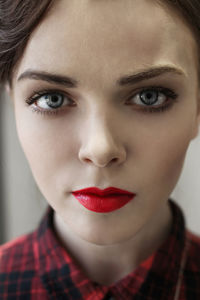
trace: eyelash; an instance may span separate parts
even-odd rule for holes
[[[156,92],[164,94],[167,98],[169,100],[166,100],[164,105],[155,107],[154,106],[142,105],[135,105],[141,107],[138,110],[144,113],[161,113],[172,107],[175,102],[177,102],[178,94],[176,93],[172,90],[167,88],[155,86],[151,86],[139,90],[138,92],[133,92],[135,93],[130,96],[129,95],[128,101],[129,101],[138,94],[140,94],[150,90]],[[62,97],[67,97],[69,100],[74,101],[69,97],[71,96],[65,93],[67,92],[60,92],[62,91],[47,89],[49,90],[38,91],[40,92],[34,92],[32,96],[25,100],[26,103],[29,107],[42,97],[47,95],[56,94],[64,96]],[[64,110],[62,108],[50,109],[52,110],[37,109],[32,107],[32,111],[35,112],[45,115],[55,115],[62,111]],[[133,104],[129,104],[127,105],[131,105]],[[71,107],[73,106],[75,105],[71,105]]]
[[[64,99],[66,97],[70,100],[68,101],[73,101],[70,96],[70,95],[65,92],[60,91],[56,90],[48,89],[47,90],[37,91],[34,92],[32,96],[31,96],[27,99],[25,101],[28,106],[30,106],[33,104],[42,97],[46,96],[47,95],[51,95],[53,94],[62,95]],[[39,114],[46,115],[56,115],[63,110],[62,108],[52,109],[51,110],[37,109],[32,107],[32,112],[41,113]],[[75,105],[70,105],[73,106]],[[69,104],[68,106],[70,106]]]
[[[175,103],[176,102],[178,102],[178,99],[177,99],[179,95],[173,90],[171,89],[158,86],[148,86],[150,87],[143,88],[139,90],[140,91],[133,93],[135,94],[131,96],[130,95],[129,100],[136,96],[135,95],[143,93],[141,92],[146,92],[150,90],[156,92],[164,94],[167,98],[167,99],[164,104],[163,104],[160,106],[150,106],[146,105],[142,106],[138,110],[143,112],[144,113],[161,113],[172,107]]]

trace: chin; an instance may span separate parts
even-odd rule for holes
[[[100,230],[91,232],[90,230],[90,233],[82,232],[77,233],[81,239],[86,241],[95,245],[102,246],[110,246],[122,243],[131,239],[134,236],[126,233],[123,234],[122,232],[119,233],[115,231],[116,232],[108,232],[108,230],[102,231],[98,231]]]

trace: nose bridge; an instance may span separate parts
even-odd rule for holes
[[[104,167],[111,162],[122,162],[125,157],[125,150],[122,143],[119,139],[117,122],[115,121],[115,117],[109,109],[105,111],[99,109],[97,112],[91,113],[89,118],[87,119],[86,124],[85,133],[81,136],[83,136],[82,142],[79,154],[79,157],[82,162],[87,162],[92,163],[99,167]]]

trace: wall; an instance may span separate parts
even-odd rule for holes
[[[3,178],[3,190],[1,196],[3,193],[3,200],[2,198],[4,213],[3,211],[4,221],[3,229],[4,233],[4,242],[12,239],[22,234],[29,232],[36,227],[46,208],[46,203],[39,191],[35,183],[27,162],[19,144],[15,126],[13,109],[11,101],[3,94],[1,97],[1,122],[2,126],[1,151],[2,152],[1,163]]]

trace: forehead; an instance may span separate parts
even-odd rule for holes
[[[99,82],[109,82],[110,78],[117,77],[125,72],[136,70],[150,66],[164,64],[172,64],[185,70],[188,75],[193,73],[195,63],[191,63],[195,58],[196,45],[193,36],[185,24],[174,14],[170,15],[163,7],[159,6],[157,2],[152,0],[90,0],[58,0],[54,5],[47,16],[32,34],[22,58],[17,69],[18,74],[29,68],[71,75],[84,84],[88,82],[96,81],[97,77]]]

